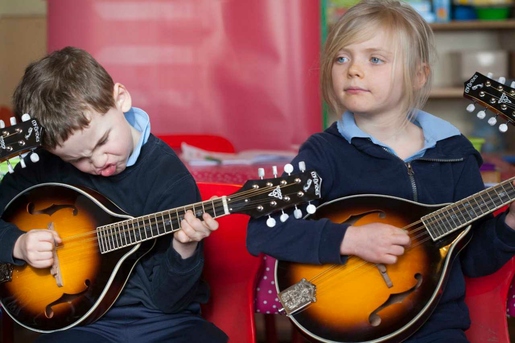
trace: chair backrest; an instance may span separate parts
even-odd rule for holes
[[[202,149],[211,151],[215,152],[219,152],[234,153],[235,149],[232,143],[226,138],[221,136],[209,134],[168,134],[166,135],[156,135],[160,138],[176,151],[180,151],[182,141],[188,144]]]
[[[495,342],[500,343],[510,343],[509,333],[507,319],[507,312],[508,294],[515,272],[515,257],[510,260],[500,269],[496,272],[487,276],[476,278],[466,278],[466,296],[465,300],[469,308],[471,320],[471,328],[465,333],[471,343]]]
[[[246,230],[249,217],[241,214],[233,214],[228,216],[217,218],[221,227],[205,240],[205,262],[204,277],[211,286],[211,299],[203,308],[204,317],[211,321],[225,332],[229,337],[229,342],[240,343],[256,343],[256,338],[254,296],[257,280],[262,268],[262,258],[250,255],[246,248]],[[237,185],[216,183],[199,182],[198,186],[204,201],[214,196],[229,195],[239,190],[241,186]]]

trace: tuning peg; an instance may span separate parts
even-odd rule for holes
[[[308,207],[307,205],[306,211],[310,214],[314,214],[316,211],[316,206],[312,205],[314,204],[309,203]]]
[[[508,128],[508,125],[504,123],[503,123],[499,125],[499,131],[503,133],[507,132]]]
[[[277,166],[273,165],[275,166],[272,166],[272,170],[274,177],[277,177],[278,173]]]
[[[8,159],[6,162],[7,163],[8,171],[10,174],[14,173],[14,171],[13,167]]]
[[[292,165],[288,163],[288,165],[287,163],[284,167],[284,171],[289,175],[291,175],[291,174],[293,171],[293,167]]]
[[[482,110],[478,112],[476,116],[478,117],[476,118],[483,119],[486,117],[486,112],[483,110]]]
[[[285,222],[289,217],[288,213],[287,215],[283,210],[282,213],[280,217],[280,221],[283,222]]]
[[[294,215],[294,216],[296,219],[300,219],[302,216],[302,211],[295,206]]]
[[[20,158],[20,164],[22,168],[26,168],[26,162],[25,164],[24,158]]]
[[[33,163],[35,163],[39,161],[39,155],[37,153],[33,152],[32,154],[31,152],[30,158]]]
[[[475,110],[475,105],[473,104],[469,104],[466,108],[467,111],[471,113]]]
[[[264,168],[258,168],[258,177],[259,175],[260,179],[263,179],[265,175],[265,172]]]
[[[25,122],[31,119],[31,116],[27,113],[26,113],[22,115],[21,118],[22,121]]]
[[[299,169],[302,173],[303,172],[306,170],[306,166],[304,161],[301,161],[298,163]]]
[[[493,73],[489,72],[488,74],[487,72],[487,77],[491,79],[492,79],[493,75]]]
[[[502,84],[504,84],[506,82],[506,78],[504,77],[499,77],[498,82]]]
[[[271,228],[275,226],[276,224],[276,220],[270,216],[269,217],[266,222],[266,225]]]
[[[497,122],[497,121],[496,117],[492,117],[487,120],[489,121],[487,121],[489,125],[494,126]]]
[[[5,127],[5,122],[2,120],[0,120],[0,129],[6,128]]]
[[[515,88],[515,81],[512,81],[510,85],[510,88]]]
[[[10,125],[13,126],[17,124],[17,122],[16,117],[10,117]]]

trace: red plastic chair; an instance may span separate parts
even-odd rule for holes
[[[466,334],[471,343],[482,343],[486,342],[507,343],[511,342],[509,334],[507,319],[507,299],[509,288],[513,281],[513,277],[515,273],[515,257],[510,260],[498,271],[490,275],[477,278],[466,278],[466,296],[465,300],[469,308],[472,325]]]
[[[203,308],[204,317],[211,321],[225,332],[229,337],[229,342],[240,343],[256,343],[256,337],[254,297],[258,277],[261,273],[262,263],[262,258],[250,255],[246,248],[246,230],[249,217],[240,213],[218,218],[220,228],[205,240],[205,264],[204,277],[211,286],[211,299]],[[198,186],[203,199],[207,200],[214,196],[229,195],[239,190],[241,186],[230,184],[199,182]]]
[[[184,142],[188,144],[202,149],[211,151],[215,152],[219,152],[234,153],[235,149],[232,143],[226,138],[221,136],[209,134],[170,134],[166,135],[158,135],[159,139],[160,138],[176,151],[181,151],[181,143]]]

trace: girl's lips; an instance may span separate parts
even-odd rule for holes
[[[346,93],[355,94],[366,92],[368,92],[367,90],[362,88],[356,87],[348,87],[350,88],[346,88],[345,91]]]

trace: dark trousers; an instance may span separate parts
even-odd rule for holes
[[[225,343],[229,340],[226,334],[213,324],[194,314],[164,314],[142,307],[134,308],[112,308],[106,315],[96,322],[85,326],[78,326],[62,331],[40,335],[35,342],[42,343],[112,343],[118,342],[129,343],[149,343],[153,342],[160,343]]]

